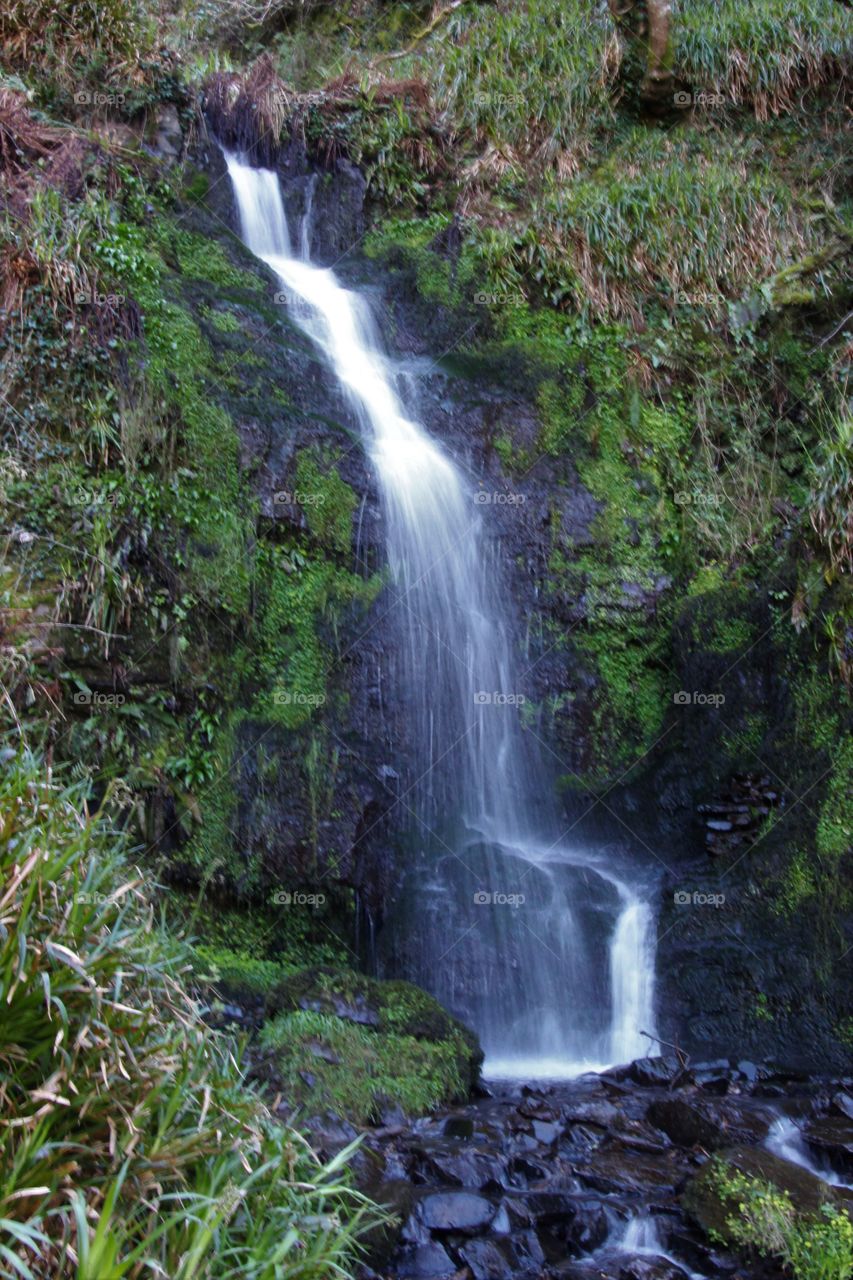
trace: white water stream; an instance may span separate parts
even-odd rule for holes
[[[554,789],[521,722],[522,703],[514,659],[514,611],[474,485],[403,404],[393,365],[384,354],[369,307],[360,295],[343,287],[333,272],[309,262],[310,204],[292,246],[278,177],[226,154],[246,246],[273,269],[291,301],[290,314],[321,352],[357,422],[383,498],[398,644],[393,672],[420,775],[404,803],[413,847],[403,905],[385,929],[392,941],[393,968],[425,986],[476,1027],[487,1053],[486,1071],[491,1074],[568,1076],[650,1052],[641,1030],[654,1032],[654,920],[640,892],[584,850],[564,845],[549,796]]]
[[[779,1116],[772,1126],[765,1144],[770,1151],[784,1159],[798,1165],[830,1185],[847,1189],[853,1189],[853,1182],[844,1179],[826,1162],[821,1163],[811,1152],[801,1133],[799,1126],[787,1116]]]

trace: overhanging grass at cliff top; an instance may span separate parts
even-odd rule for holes
[[[559,148],[576,146],[578,126],[608,116],[617,83],[621,55],[607,4],[589,5],[576,0],[534,0],[527,4],[500,3],[464,6],[411,63],[413,68],[433,67],[437,97],[446,104],[455,121],[496,142],[523,149],[540,148],[544,158],[552,158]],[[800,89],[828,82],[851,51],[849,16],[838,0],[813,0],[793,7],[784,0],[728,0],[712,5],[705,0],[681,0],[673,5],[672,24],[675,69],[679,80],[695,88],[722,92],[730,106],[746,103],[761,117],[794,107]]]
[[[759,118],[793,108],[803,87],[815,87],[830,80],[853,51],[850,16],[845,5],[835,0],[812,0],[794,5],[786,0],[719,0],[711,5],[707,0],[680,0],[674,6],[675,64],[680,74],[697,87],[724,93],[731,103],[750,102]]]

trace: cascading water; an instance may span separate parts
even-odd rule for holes
[[[389,967],[420,982],[477,1027],[493,1073],[572,1075],[584,1064],[624,1061],[648,1050],[640,1029],[652,1028],[654,959],[652,912],[637,894],[593,857],[563,845],[549,795],[553,789],[522,726],[520,693],[513,660],[512,608],[483,522],[482,494],[466,483],[459,468],[402,406],[391,364],[383,353],[368,306],[359,295],[342,287],[332,272],[309,262],[310,210],[300,230],[301,257],[292,251],[277,175],[225,154],[246,245],[274,270],[292,301],[292,316],[321,350],[353,409],[380,486],[385,508],[393,606],[401,629],[395,678],[421,775],[399,802],[410,821],[413,852],[397,916],[386,929]]]
[[[834,1186],[846,1189],[853,1189],[853,1182],[844,1178],[826,1163],[822,1163],[811,1153],[798,1125],[788,1116],[780,1115],[774,1122],[767,1137],[765,1145],[773,1153],[790,1162],[798,1165],[813,1175]]]

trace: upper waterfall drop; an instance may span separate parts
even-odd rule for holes
[[[549,778],[522,723],[511,608],[477,494],[460,469],[404,406],[366,301],[340,284],[333,271],[310,263],[310,208],[296,236],[302,255],[294,253],[277,176],[225,153],[246,245],[277,273],[295,320],[321,351],[354,413],[380,488],[386,516],[391,605],[399,631],[393,671],[419,761],[418,776],[402,806],[413,848],[407,871],[408,889],[387,932],[387,967],[419,982],[476,1026],[490,1062],[500,1069],[559,1075],[640,1055],[648,1048],[639,1031],[653,1028],[654,946],[652,912],[637,894],[592,857],[562,844]]]

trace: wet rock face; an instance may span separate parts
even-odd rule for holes
[[[762,822],[785,801],[778,784],[773,784],[769,776],[755,773],[733,775],[724,792],[713,801],[700,804],[697,810],[705,830],[705,843],[709,854],[714,857],[736,854],[757,841]]]
[[[719,1280],[777,1280],[779,1269],[774,1260],[745,1259],[717,1245],[706,1231],[722,1229],[725,1215],[707,1188],[712,1149],[737,1169],[787,1188],[803,1211],[812,1212],[822,1203],[842,1203],[845,1193],[766,1149],[764,1142],[780,1103],[761,1092],[773,1080],[803,1115],[804,1135],[848,1123],[835,1100],[843,1092],[827,1080],[794,1080],[768,1067],[752,1070],[753,1079],[729,1062],[680,1068],[678,1081],[666,1060],[647,1059],[622,1070],[563,1083],[488,1082],[489,1098],[422,1120],[387,1137],[366,1135],[366,1150],[376,1153],[368,1191],[388,1204],[400,1204],[400,1178],[407,1180],[411,1191],[396,1238],[361,1271],[360,1280],[392,1277],[495,1280],[510,1276],[526,1280],[680,1280],[688,1276]],[[699,1081],[708,1069],[729,1076],[727,1094],[708,1092]]]
[[[764,716],[768,725],[784,726],[791,710],[782,653],[756,645],[743,662],[700,642],[717,603],[699,618],[697,601],[686,600],[674,624],[668,658],[676,686],[692,691],[723,690],[724,712],[698,705],[672,709],[661,746],[606,796],[612,822],[594,795],[574,799],[570,817],[579,838],[615,846],[634,867],[667,865],[660,889],[659,1005],[662,1034],[704,1058],[735,1052],[756,1057],[800,1051],[807,1067],[833,1061],[832,1019],[811,996],[817,977],[813,936],[787,921],[784,948],[766,889],[787,848],[813,835],[798,828],[807,811],[794,795],[816,794],[821,769],[759,752],[763,762],[792,780],[790,797],[770,773],[754,774],[755,759],[733,764],[724,743],[731,728]],[[598,546],[597,518],[605,508],[582,483],[570,451],[556,456],[542,451],[536,380],[525,363],[468,355],[487,322],[482,306],[443,307],[419,294],[414,270],[380,268],[361,254],[366,221],[364,176],[344,162],[318,169],[295,134],[276,158],[294,239],[305,225],[311,256],[369,295],[386,345],[406,377],[414,413],[466,470],[492,538],[495,557],[524,630],[517,637],[534,731],[561,762],[553,771],[584,776],[598,733],[593,709],[600,680],[575,644],[594,608],[580,578],[552,571],[555,545],[569,564]],[[278,731],[250,721],[241,731],[236,836],[248,864],[261,865],[268,881],[296,886],[318,879],[355,889],[370,935],[380,938],[383,915],[408,863],[400,841],[406,808],[398,802],[423,769],[407,741],[407,714],[393,677],[396,638],[388,593],[381,593],[366,618],[347,618],[338,630],[339,651],[328,705],[312,724],[326,731],[327,756],[338,754],[326,812],[317,831],[304,765],[312,734]],[[386,566],[381,507],[352,413],[309,342],[275,299],[276,281],[240,247],[230,185],[216,140],[202,135],[191,156],[208,177],[207,195],[186,222],[222,243],[237,263],[267,281],[261,308],[234,311],[263,370],[231,380],[226,401],[241,437],[243,466],[259,499],[262,525],[271,538],[306,531],[306,512],[275,497],[293,487],[297,455],[307,446],[341,452],[340,473],[359,499],[351,557],[371,573]],[[663,570],[643,585],[617,577],[596,609],[643,624],[673,598],[674,587]],[[758,594],[736,608],[757,637],[773,632],[766,603]],[[537,462],[516,476],[497,445],[507,439]],[[236,338],[204,329],[229,368]],[[452,264],[460,243],[454,226],[436,247]],[[199,308],[219,307],[215,289],[197,285]],[[779,834],[762,834],[771,813],[784,813]],[[673,901],[685,889],[692,897],[689,911]],[[722,892],[726,910],[703,909]],[[770,992],[775,1017],[758,1002]],[[833,980],[843,998],[844,965]],[[721,617],[733,603],[720,591]]]

